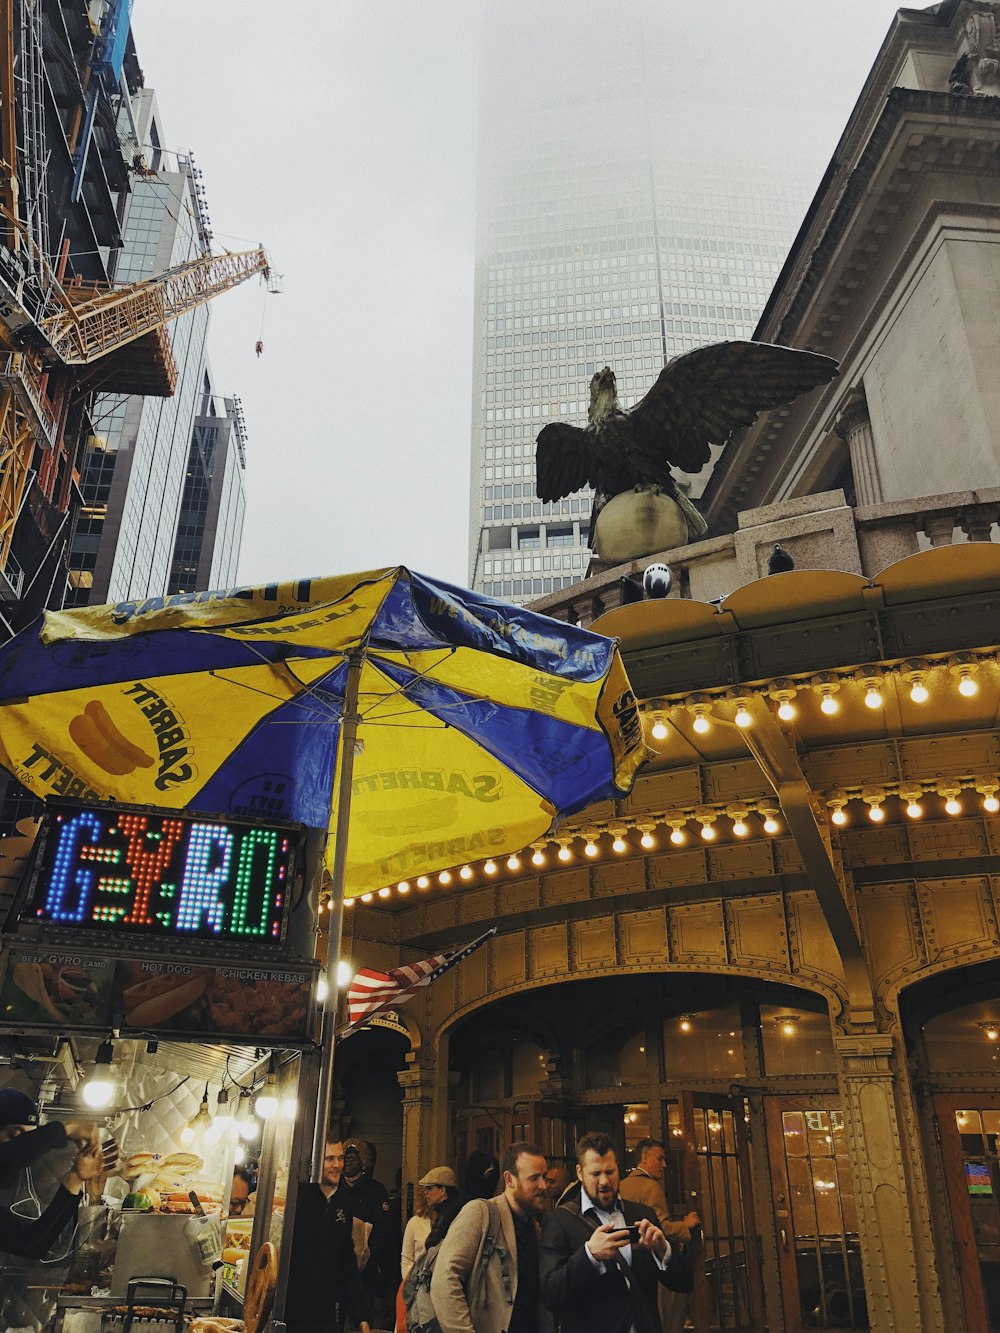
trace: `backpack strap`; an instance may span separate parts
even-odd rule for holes
[[[481,1260],[477,1275],[476,1288],[482,1287],[485,1293],[484,1306],[488,1305],[488,1286],[486,1282],[487,1267],[494,1254],[498,1255],[500,1260],[501,1274],[506,1301],[509,1306],[513,1305],[512,1287],[508,1252],[502,1240],[502,1219],[499,1207],[493,1199],[485,1201],[488,1213],[488,1227],[483,1243]]]

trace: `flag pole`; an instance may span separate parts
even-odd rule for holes
[[[322,1179],[323,1161],[332,1105],[336,1018],[338,999],[337,973],[342,943],[346,870],[354,760],[360,717],[358,710],[360,677],[364,659],[364,649],[356,648],[347,653],[347,673],[340,733],[340,770],[337,797],[337,815],[332,873],[326,973],[327,989],[322,1026],[321,1066],[313,1138],[310,1181],[317,1184]]]

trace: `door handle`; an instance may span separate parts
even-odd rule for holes
[[[786,1254],[788,1251],[788,1236],[786,1228],[782,1227],[779,1232],[781,1245]]]

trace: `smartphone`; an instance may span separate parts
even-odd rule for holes
[[[624,1228],[624,1234],[627,1234],[629,1244],[634,1245],[638,1244],[640,1237],[640,1230],[638,1225],[632,1225]],[[620,1235],[623,1234],[621,1231],[616,1234]]]

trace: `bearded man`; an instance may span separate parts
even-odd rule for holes
[[[539,1146],[522,1141],[509,1147],[501,1162],[504,1192],[491,1200],[475,1199],[466,1204],[454,1219],[439,1249],[431,1282],[431,1298],[442,1333],[539,1333],[541,1316],[539,1274],[539,1221],[548,1208],[547,1161]]]

